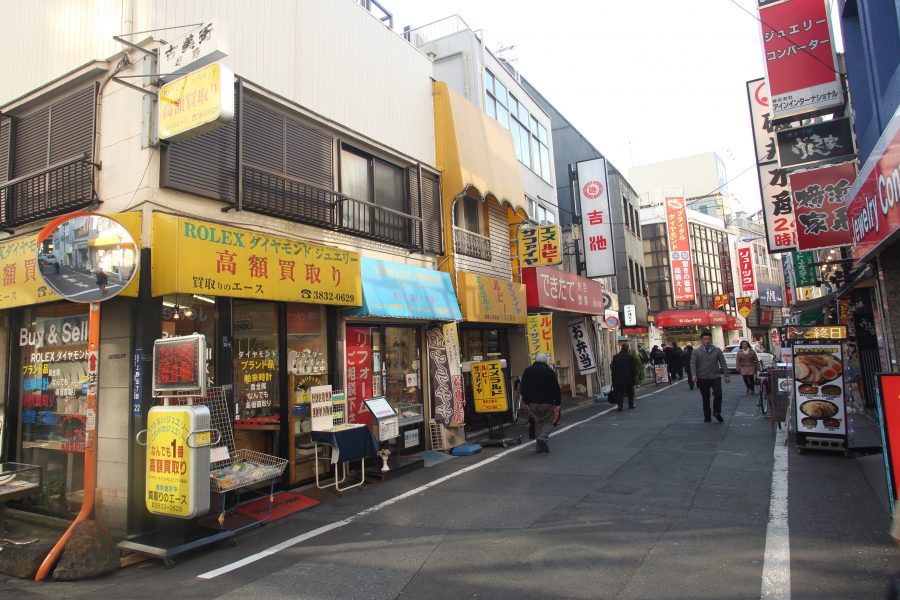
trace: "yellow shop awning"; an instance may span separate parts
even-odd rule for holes
[[[433,83],[435,111],[435,122],[437,165],[442,171],[442,188],[453,197],[472,187],[483,197],[491,194],[501,203],[506,203],[516,210],[527,211],[519,166],[510,132],[463,96],[449,89],[446,83],[438,81]]]
[[[332,247],[268,235],[254,231],[162,213],[154,213],[152,241],[152,295],[157,296],[177,293],[349,306],[362,306],[360,257],[358,253]]]
[[[457,290],[463,320],[469,322],[505,324],[525,324],[527,319],[526,285],[508,280],[503,280],[483,275],[464,272],[458,272],[457,277]]]

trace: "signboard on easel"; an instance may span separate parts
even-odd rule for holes
[[[378,427],[378,440],[382,442],[391,440],[399,436],[399,417],[384,396],[365,399],[364,402],[377,423]]]
[[[471,371],[473,394],[475,405],[475,411],[479,413],[504,412],[508,410],[508,405],[501,362],[497,361],[471,363]]]

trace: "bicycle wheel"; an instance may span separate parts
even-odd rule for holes
[[[767,414],[770,408],[769,403],[769,396],[767,386],[763,385],[760,390],[759,403],[758,405],[763,415]]]

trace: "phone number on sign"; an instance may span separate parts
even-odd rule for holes
[[[356,299],[354,294],[337,293],[325,291],[312,291],[312,298],[316,300],[322,300],[349,303],[355,303]]]

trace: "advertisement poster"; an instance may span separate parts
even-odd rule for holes
[[[753,263],[752,248],[748,245],[737,247],[738,264],[742,295],[747,296],[753,296],[756,292]]]
[[[780,163],[783,168],[797,167],[831,159],[837,160],[843,157],[852,158],[855,150],[853,142],[852,129],[849,118],[841,118],[793,128],[781,130],[776,133]]]
[[[500,361],[475,362],[471,364],[472,386],[476,413],[502,412],[508,411],[508,405],[503,373]]]
[[[784,306],[784,298],[782,286],[773,284],[764,283],[760,282],[758,286],[759,300],[760,306],[775,307],[780,307]]]
[[[568,327],[579,374],[584,375],[597,372],[597,367],[591,342],[588,326],[584,318],[569,320]]]
[[[736,298],[737,308],[738,313],[745,319],[749,317],[752,312],[752,299],[748,297],[740,297]]]
[[[825,0],[788,0],[784,2],[760,7],[759,14],[768,83],[770,88],[773,118],[778,119],[805,114],[841,105],[843,98]]]
[[[730,294],[727,293],[723,294],[718,294],[714,295],[714,299],[713,308],[715,309],[724,308],[728,306],[730,302]]]
[[[841,343],[826,344],[798,343],[793,344],[793,372],[796,412],[797,432],[807,434],[817,434],[846,435],[846,424],[842,353]]]
[[[193,407],[184,406],[172,407],[156,406],[149,411],[147,425],[146,476],[146,507],[151,513],[185,518],[193,517],[199,510],[194,504],[209,506],[208,473],[204,473],[205,491],[198,481],[192,481],[191,464],[196,450],[187,446],[186,441],[192,430],[191,420]]]
[[[608,190],[606,159],[599,158],[593,160],[580,162],[576,164],[579,190],[579,197],[581,212],[586,274],[590,278],[615,275],[615,254],[613,244],[612,223]]]
[[[562,260],[562,254],[560,250],[560,240],[559,227],[555,225],[547,225],[545,226],[536,226],[520,227],[518,231],[518,239],[519,259],[522,267],[529,267],[541,265],[553,265],[560,264]]]
[[[665,365],[654,365],[655,382],[657,385],[669,383],[668,367]]]
[[[664,199],[664,203],[666,214],[668,245],[670,260],[674,298],[676,302],[692,302],[695,298],[693,267],[691,258],[685,199],[683,195],[667,195]]]
[[[435,421],[441,424],[448,425],[452,422],[454,407],[454,396],[450,368],[442,326],[434,326],[426,329],[426,339],[430,379]]]
[[[549,363],[554,364],[552,324],[552,313],[543,313],[528,316],[526,335],[528,343],[529,362],[533,362],[537,353],[545,353],[550,355]]]
[[[314,431],[323,431],[330,430],[334,425],[332,394],[332,386],[328,385],[324,386],[314,386],[310,388],[311,428]]]
[[[792,173],[789,177],[797,234],[797,245],[799,250],[809,250],[850,245],[851,239],[846,200],[848,192],[856,177],[856,166],[852,163],[843,163],[804,172]]]
[[[364,403],[365,399],[374,395],[372,386],[374,357],[371,345],[371,335],[369,327],[346,327],[346,352],[347,384],[346,395],[348,415],[348,422],[370,424],[370,414]]]
[[[461,366],[461,355],[457,324],[452,322],[442,326],[443,333],[452,385],[454,407],[450,425],[455,427],[464,426],[465,412],[464,385]]]
[[[770,254],[788,251],[796,249],[796,226],[787,174],[779,165],[777,161],[757,165],[762,204],[764,221],[767,237],[768,250]]]

